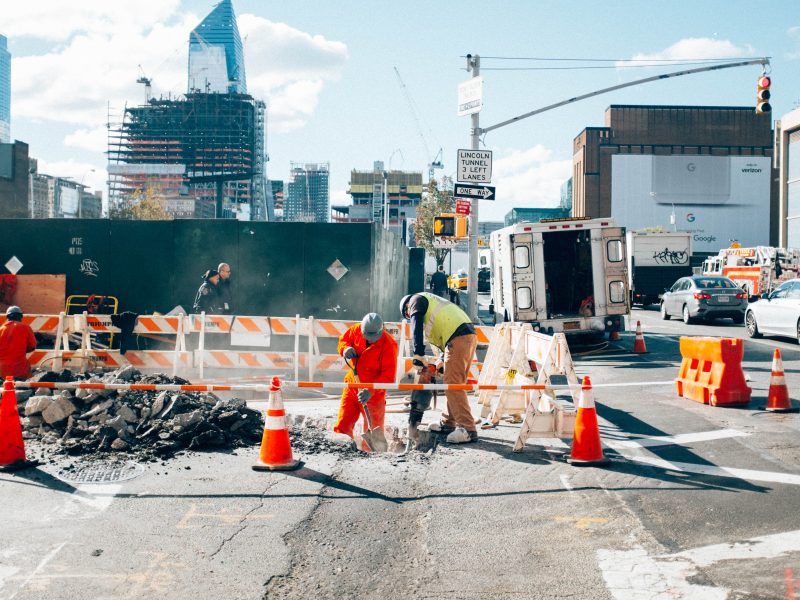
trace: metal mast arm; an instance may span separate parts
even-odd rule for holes
[[[646,83],[680,76],[730,68],[759,64],[763,66],[769,65],[769,57],[761,58],[738,62],[722,63],[649,77],[613,86],[581,95],[546,106],[479,130],[480,135],[543,112],[585,99],[620,89]]]

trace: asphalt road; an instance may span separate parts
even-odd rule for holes
[[[633,331],[601,351],[574,355],[578,376],[591,375],[609,467],[576,469],[563,460],[569,446],[560,440],[532,439],[520,455],[510,452],[519,426],[504,422],[496,430],[482,431],[479,443],[455,448],[440,444],[430,455],[341,457],[329,454],[303,456],[305,468],[288,474],[251,471],[257,448],[230,453],[191,453],[170,461],[135,467],[129,481],[81,486],[58,477],[64,458],[18,475],[0,474],[0,497],[4,505],[0,552],[0,598],[524,598],[796,598],[800,587],[800,414],[767,414],[755,408],[766,398],[773,348],[781,347],[790,391],[800,401],[800,350],[793,340],[746,340],[744,366],[754,397],[748,408],[712,408],[678,397],[669,381],[677,374],[679,335],[745,336],[742,325],[693,325],[661,320],[657,311],[634,310],[631,327],[641,320],[649,353],[633,354]],[[336,400],[286,402],[290,413],[332,417]],[[391,423],[402,424],[406,415],[392,414]],[[28,451],[38,457],[41,449],[31,444]]]

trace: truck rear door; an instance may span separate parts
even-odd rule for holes
[[[512,255],[512,283],[514,298],[514,321],[528,321],[537,319],[534,301],[534,275],[533,242],[532,233],[511,235]]]
[[[610,315],[625,314],[629,312],[628,300],[629,294],[627,287],[628,280],[625,247],[625,228],[609,227],[602,229],[603,254],[605,277],[606,314]]]

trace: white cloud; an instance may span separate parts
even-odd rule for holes
[[[796,60],[800,59],[800,26],[792,26],[786,31],[787,35],[795,44],[798,48],[794,51],[785,53],[785,58],[788,60]]]
[[[496,186],[498,200],[494,202],[482,202],[480,208],[480,221],[501,221],[508,211],[516,207],[558,207],[560,199],[560,187],[572,174],[572,160],[554,160],[552,151],[539,144],[525,150],[510,150],[499,153],[502,157],[494,159],[492,185]]]
[[[660,66],[665,61],[685,61],[691,59],[710,59],[733,58],[747,56],[753,56],[756,52],[754,48],[748,44],[742,46],[738,46],[728,40],[722,40],[714,38],[683,38],[665,49],[652,53],[639,53],[632,55],[631,61],[620,61],[616,63],[618,67],[647,64],[647,61],[653,61],[652,66]]]
[[[351,197],[346,190],[342,189],[343,190],[332,190],[330,194],[330,205],[348,205],[352,204]]]
[[[145,0],[129,3],[88,0],[67,3],[61,0],[42,1],[4,5],[3,25],[17,37],[30,37],[55,42],[46,53],[12,57],[12,119],[29,119],[45,122],[65,122],[79,127],[64,140],[66,145],[101,152],[106,150],[106,138],[98,133],[108,119],[108,105],[112,112],[112,122],[119,119],[124,104],[138,104],[144,101],[144,88],[136,82],[142,65],[143,73],[153,79],[153,96],[170,93],[174,96],[185,93],[189,33],[203,18],[180,10],[180,0]],[[268,125],[270,132],[282,132],[302,127],[317,107],[325,82],[338,78],[347,59],[347,47],[341,42],[333,41],[252,15],[242,15],[238,21],[244,41],[249,92],[268,102]]]
[[[239,16],[238,25],[244,42],[248,90],[250,94],[267,99],[270,132],[283,133],[302,127],[315,110],[326,81],[338,80],[348,58],[347,47],[343,42],[329,40],[319,35],[313,35],[293,28],[283,23],[275,23],[250,13]]]

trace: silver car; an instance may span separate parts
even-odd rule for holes
[[[677,280],[672,288],[664,293],[661,303],[661,315],[664,320],[668,320],[672,316],[680,316],[686,324],[690,323],[697,319],[710,320],[718,318],[731,318],[735,323],[740,324],[744,322],[748,294],[727,277],[711,276],[689,276]]]
[[[792,279],[783,283],[769,294],[764,294],[757,300],[748,306],[746,314],[746,329],[749,337],[759,337],[763,334],[769,335],[795,337],[800,341],[800,279]]]

